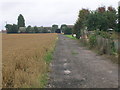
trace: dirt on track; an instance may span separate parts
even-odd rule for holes
[[[58,37],[59,38],[58,40],[54,54],[53,61],[50,65],[51,66],[50,79],[47,87],[52,88],[117,88],[118,86],[118,67],[117,65],[112,63],[111,61],[106,59],[101,56],[99,56],[93,52],[85,48],[80,46],[80,44],[77,40],[73,40],[63,35],[59,34]]]

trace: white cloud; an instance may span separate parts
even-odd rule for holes
[[[64,23],[69,24],[74,24],[76,20],[78,15],[78,11],[82,8],[88,8],[93,10],[97,8],[99,6],[103,5],[108,6],[112,5],[112,6],[117,8],[119,0],[1,0],[0,3],[0,8],[1,6],[0,12],[3,14],[0,14],[0,17],[2,17],[2,20],[0,22],[0,29],[3,29],[5,25],[5,21],[7,21],[9,23],[17,23],[17,18],[19,14],[22,14],[24,17],[26,22],[26,26],[29,25],[36,26],[34,25],[41,26],[51,26],[53,24],[59,24],[59,25]]]

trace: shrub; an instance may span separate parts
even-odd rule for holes
[[[94,47],[96,43],[96,35],[90,35],[89,38],[89,42],[90,48]]]
[[[72,34],[72,29],[67,27],[68,28],[65,28],[64,34]]]

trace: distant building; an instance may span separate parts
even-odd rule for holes
[[[47,32],[51,33],[52,27],[43,27],[46,31],[47,29]]]
[[[67,25],[67,27],[73,29],[74,25]]]
[[[6,30],[2,30],[1,33],[7,33],[7,31]]]
[[[26,27],[19,27],[18,33],[25,33],[26,31]]]

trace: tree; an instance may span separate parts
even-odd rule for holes
[[[25,21],[23,16],[22,15],[21,13],[18,17],[18,28],[21,27],[25,27]]]
[[[18,33],[18,26],[15,24],[13,24],[12,29],[12,33]]]
[[[120,5],[118,8],[118,31],[120,34]]]
[[[38,27],[36,26],[34,26],[34,29],[35,33],[39,33]]]
[[[97,24],[97,30],[98,28],[101,32],[101,30],[106,31],[107,31],[108,27],[108,22],[109,24],[107,17],[106,19],[107,16],[105,12],[103,13],[98,13],[100,12],[96,13],[97,15],[97,21],[98,19]]]
[[[4,27],[6,27],[7,33],[12,33],[12,25],[10,24],[8,24]]]
[[[117,20],[116,10],[112,7],[111,6],[109,7],[108,8],[106,11],[105,7],[99,7],[96,11],[92,11],[88,16],[87,21],[87,26],[88,30],[101,30],[106,31],[111,28],[114,29],[116,28],[116,24],[117,24],[116,20]]]
[[[101,30],[106,31],[111,28],[112,29],[114,29],[115,31],[117,24],[116,20],[117,22],[117,16],[115,8],[114,8],[111,6],[110,5],[107,9],[104,7],[100,7],[96,10],[98,17],[97,16],[98,20],[99,21],[95,21],[98,23],[98,29]]]
[[[88,31],[96,30],[97,29],[98,21],[97,23],[98,19],[96,12],[92,12],[88,15],[87,20],[87,24],[86,24]]]
[[[58,25],[54,25],[56,24],[52,25],[52,31],[50,32],[54,33],[56,33],[54,32],[58,29]]]
[[[6,27],[7,33],[18,33],[18,26],[16,24],[10,25],[12,24],[8,24],[4,27]]]
[[[42,33],[48,33],[48,31],[44,26]]]
[[[60,28],[62,31],[63,33],[67,27],[67,25],[66,24],[62,24]]]
[[[97,12],[102,13],[104,13],[106,10],[105,6],[101,6],[103,7],[98,7]]]
[[[72,34],[72,28],[70,28],[66,27],[64,31],[64,34]]]
[[[107,19],[109,23],[108,24],[108,28],[111,28],[115,30],[117,26],[117,16],[116,12],[118,11],[114,10],[116,9],[111,6],[109,6],[107,11],[106,14]]]
[[[26,33],[30,33],[31,31],[31,26],[29,25],[26,29]]]
[[[81,35],[81,30],[84,29],[85,29],[87,21],[87,16],[89,15],[90,11],[87,9],[83,9],[79,11],[78,19],[77,20],[74,26],[74,28],[73,33],[76,34],[76,38],[78,38],[79,39]]]

